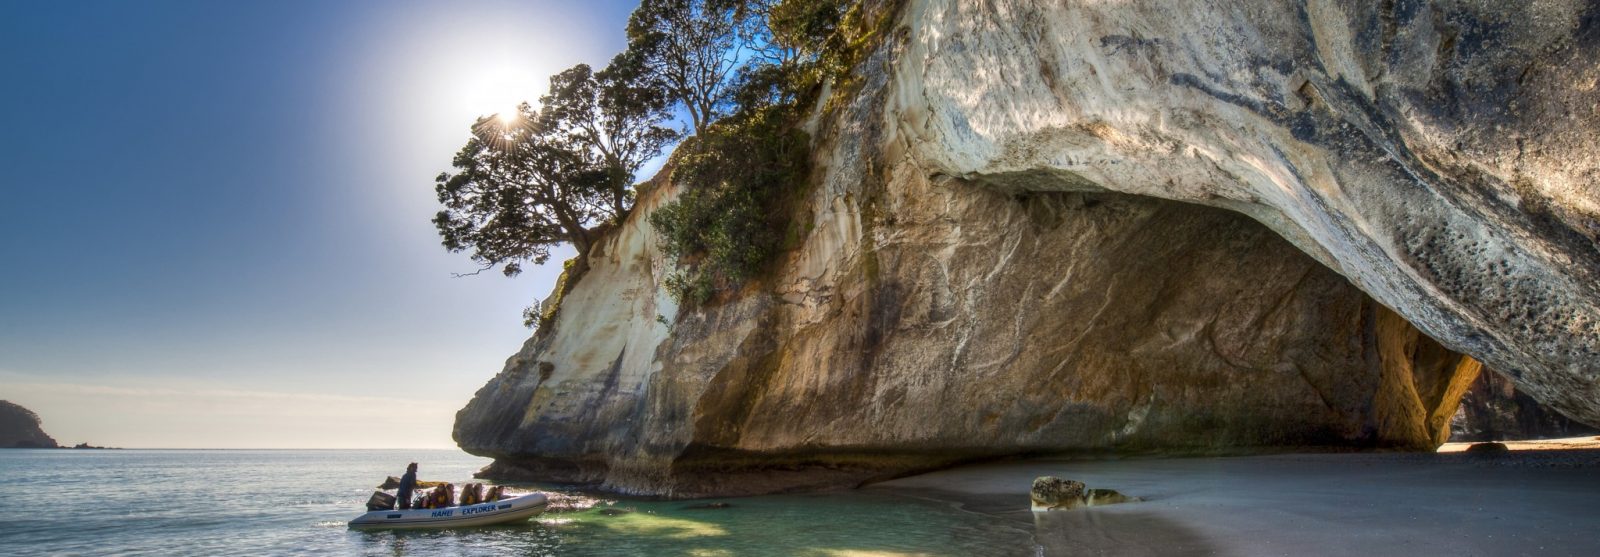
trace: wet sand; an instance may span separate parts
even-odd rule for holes
[[[1315,454],[1206,458],[1095,460],[1043,458],[963,467],[881,483],[865,488],[946,502],[971,511],[1031,525],[1039,555],[1471,555],[1600,555],[1600,441],[1585,439],[1507,443],[1513,451],[1485,455],[1464,453],[1465,444],[1447,446],[1438,453]],[[1112,488],[1146,501],[1085,509],[1031,513],[1027,493],[1033,479],[1044,474],[1079,480],[1094,488]]]

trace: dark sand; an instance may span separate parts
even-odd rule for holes
[[[970,466],[881,483],[867,488],[945,502],[1031,526],[1039,555],[1391,555],[1413,557],[1437,555],[1600,555],[1600,441],[1585,439],[1509,444],[1513,451],[1489,456],[1459,452],[1467,445],[1449,445],[1436,454],[1392,453],[1290,455],[1208,458],[1098,460],[1038,459]],[[1052,474],[1146,499],[1141,502],[1066,511],[1031,512],[1027,492],[1034,477]]]

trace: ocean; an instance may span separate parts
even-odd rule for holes
[[[519,486],[551,493],[557,507],[524,524],[439,531],[351,531],[345,522],[364,512],[364,502],[386,475],[401,475],[407,462],[419,462],[421,479],[464,483],[489,460],[450,450],[0,450],[0,555],[449,555],[696,556],[788,555],[803,556],[1002,556],[1035,554],[1030,528],[943,502],[878,490],[851,490],[814,494],[685,501],[630,499],[550,486]],[[727,502],[726,508],[692,508],[712,502]]]

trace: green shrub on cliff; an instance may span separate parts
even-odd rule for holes
[[[667,289],[681,302],[704,303],[717,291],[735,289],[760,272],[780,249],[783,229],[787,226],[786,193],[798,189],[809,173],[809,136],[796,125],[795,109],[789,105],[771,105],[724,118],[679,148],[671,180],[681,188],[681,196],[651,214],[650,222],[660,234],[663,252],[679,262],[679,270],[666,280]]]
[[[851,0],[746,0],[734,11],[740,44],[751,52],[728,86],[729,113],[679,147],[671,179],[680,189],[679,198],[653,212],[650,221],[660,234],[663,251],[678,262],[678,270],[665,280],[666,289],[682,303],[697,304],[710,300],[716,293],[736,290],[765,269],[783,249],[797,243],[798,232],[789,223],[793,203],[810,174],[809,136],[799,128],[805,107],[813,105],[823,80],[838,77],[840,58],[826,53],[850,42],[838,32]]]
[[[550,297],[543,300],[536,300],[534,304],[524,308],[522,313],[524,326],[535,331],[544,331],[555,318],[566,293],[573,287],[586,269],[578,265],[579,259],[575,257],[564,261],[563,266],[563,272],[559,277]]]
[[[538,111],[525,102],[513,118],[481,118],[473,125],[473,136],[452,162],[456,171],[438,176],[435,190],[444,209],[433,219],[447,250],[467,253],[485,270],[498,266],[511,277],[526,263],[545,264],[554,245],[571,243],[579,254],[552,299],[524,310],[525,323],[536,328],[549,323],[562,294],[582,275],[590,247],[631,211],[635,173],[678,135],[663,126],[671,113],[686,114],[695,134],[675,152],[672,177],[682,194],[649,218],[679,268],[665,283],[678,300],[702,304],[718,292],[737,289],[768,266],[778,253],[803,239],[788,217],[809,173],[809,138],[799,125],[807,107],[815,106],[824,82],[846,83],[888,16],[865,17],[860,0],[643,0],[628,22],[628,47],[600,72],[581,64],[554,77]],[[902,0],[882,0],[872,14],[885,14]]]

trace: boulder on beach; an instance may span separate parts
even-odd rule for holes
[[[1123,495],[1115,490],[1102,488],[1090,489],[1081,481],[1061,479],[1053,476],[1043,476],[1035,479],[1030,490],[1031,508],[1035,511],[1059,510],[1139,501],[1139,498]]]
[[[1034,480],[1030,493],[1031,504],[1034,510],[1046,510],[1060,508],[1072,508],[1080,505],[1083,501],[1087,485],[1079,481],[1062,479],[1052,476],[1042,476]]]

